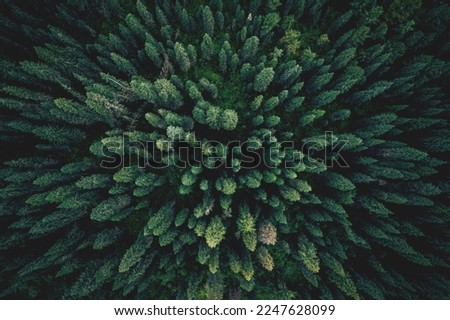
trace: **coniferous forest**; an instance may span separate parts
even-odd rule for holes
[[[450,299],[449,110],[450,68],[449,3],[437,0],[365,0],[343,1],[319,0],[175,0],[48,0],[34,1],[0,0],[0,132],[0,298],[24,299]]]

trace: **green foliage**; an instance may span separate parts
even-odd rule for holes
[[[252,36],[246,40],[242,48],[242,50],[241,55],[244,61],[248,61],[255,57],[255,56],[258,51],[260,41],[258,37],[254,36]]]
[[[135,243],[128,248],[121,260],[118,269],[119,273],[123,273],[128,271],[140,261],[144,255],[147,248],[149,248],[152,242],[152,238],[143,237],[141,234],[137,239]]]
[[[279,14],[275,12],[271,12],[264,17],[264,19],[263,23],[261,27],[261,37],[265,37],[270,34],[270,33],[279,23],[281,19]]]
[[[298,256],[301,262],[305,265],[307,269],[313,273],[318,273],[320,270],[320,261],[317,254],[317,250],[313,244],[305,239],[300,239],[299,242]]]
[[[106,174],[92,174],[92,175],[84,177],[80,179],[76,182],[76,186],[82,189],[89,189],[106,188],[111,180],[110,181],[110,176]]]
[[[213,248],[217,247],[224,238],[226,231],[226,229],[221,220],[219,217],[213,217],[209,223],[207,228],[206,229],[205,233],[205,237],[207,245],[211,248]]]
[[[273,68],[264,68],[256,77],[254,83],[254,90],[258,92],[265,92],[273,80],[275,75]]]
[[[126,73],[130,75],[133,75],[137,73],[137,71],[133,64],[127,59],[113,52],[112,54],[111,52],[111,58],[114,62],[115,63],[118,70],[122,72]]]
[[[211,36],[215,35],[214,34],[215,21],[214,18],[213,14],[209,6],[205,6],[202,13],[202,17],[203,21],[204,31]]]
[[[60,144],[75,143],[85,138],[85,133],[79,130],[74,128],[69,128],[59,127],[48,125],[40,126],[32,129],[32,133],[38,137],[51,143],[56,144]]]
[[[117,196],[109,198],[106,200],[104,200],[94,207],[91,213],[91,219],[98,221],[117,221],[121,219],[128,214],[126,208],[130,203],[130,197],[126,195],[117,195]]]
[[[214,49],[213,46],[213,42],[211,38],[208,33],[205,33],[201,44],[201,50],[202,58],[209,61],[212,57]]]
[[[389,6],[387,11],[386,16],[387,21],[393,24],[396,23],[404,23],[420,9],[422,5],[422,0],[394,0]]]
[[[227,109],[223,111],[222,116],[222,127],[226,130],[234,130],[238,124],[238,115],[235,110]]]
[[[114,244],[119,239],[122,232],[119,228],[116,228],[112,229],[107,229],[97,234],[93,243],[92,247],[96,250],[101,250],[105,248]]]
[[[264,269],[269,270],[267,271],[272,271],[274,267],[274,263],[273,258],[270,254],[266,247],[260,247],[258,250],[257,254],[258,260]]]
[[[231,178],[222,178],[224,179],[217,180],[216,183],[216,189],[220,191],[227,195],[231,195],[235,193],[236,192],[236,188],[237,186],[235,181]]]
[[[191,62],[190,62],[188,54],[182,44],[177,42],[174,47],[175,51],[176,59],[179,65],[181,70],[184,72],[188,72],[191,66]]]
[[[174,202],[172,201],[164,204],[156,213],[151,216],[146,225],[144,229],[144,235],[152,234],[155,236],[161,236],[164,232],[168,230],[174,219]]]
[[[295,57],[299,56],[300,52],[300,49],[302,44],[300,38],[301,35],[299,31],[291,29],[290,29],[285,32],[284,36],[280,39],[280,43],[287,47],[286,48],[286,49],[288,53]]]
[[[35,299],[216,299],[229,298],[252,299],[440,299],[449,297],[449,274],[448,139],[448,43],[450,8],[444,3],[413,0],[364,1],[336,4],[329,1],[280,0],[224,1],[101,1],[47,0],[45,7],[32,1],[2,1],[0,120],[0,226],[0,297]]]
[[[171,109],[177,109],[183,104],[183,100],[181,95],[175,86],[169,80],[165,79],[158,79],[153,84],[142,78],[135,77],[131,82],[131,86],[133,90],[139,97],[148,101],[156,104],[161,107],[165,107]]]

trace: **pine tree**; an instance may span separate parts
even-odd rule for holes
[[[175,51],[176,59],[179,65],[181,70],[184,72],[188,72],[191,66],[191,61],[190,63],[189,57],[187,53],[182,44],[178,43],[175,43]]]
[[[273,68],[264,68],[256,77],[254,83],[254,90],[258,92],[265,92],[273,80],[275,75]]]
[[[225,179],[217,180],[216,183],[216,189],[222,192],[227,195],[231,195],[235,193],[236,191],[236,185],[235,181],[231,178],[223,178]]]
[[[214,217],[209,223],[205,233],[206,242],[210,248],[215,248],[223,239],[225,235],[226,231],[226,229],[219,217]]]
[[[241,55],[244,61],[250,61],[256,54],[258,50],[260,41],[258,37],[254,36],[248,38],[245,42],[242,49]]]
[[[222,111],[219,107],[213,106],[209,106],[207,110],[206,111],[206,123],[213,129],[220,129],[222,124]]]
[[[183,103],[181,95],[175,86],[169,80],[165,79],[158,79],[153,83],[149,83],[148,81],[141,78],[134,78],[131,82],[132,89],[140,97],[158,105],[162,107],[166,107],[170,109],[178,109]]]
[[[210,37],[214,36],[215,21],[214,18],[213,14],[209,6],[205,6],[203,10],[202,15],[204,30]]]
[[[183,8],[181,12],[181,23],[184,32],[188,33],[190,32],[192,27],[192,23],[186,8]]]
[[[151,36],[147,36],[147,40],[145,44],[145,52],[147,55],[155,65],[159,68],[161,67],[163,62],[155,39]]]
[[[237,127],[238,123],[238,115],[236,112],[236,111],[229,109],[225,109],[222,114],[222,127],[226,130],[233,130]]]
[[[125,195],[117,195],[101,202],[92,210],[91,214],[91,218],[96,221],[117,221],[124,218],[129,213],[126,209],[130,202],[130,198]]]
[[[334,90],[332,91],[324,91],[314,98],[311,103],[312,103],[313,106],[317,108],[322,107],[333,102],[339,94],[341,92]]]
[[[268,245],[272,245],[276,244],[277,240],[277,231],[275,227],[271,222],[265,221],[260,226],[258,230],[258,240],[264,244]]]
[[[118,269],[119,273],[123,273],[128,271],[140,261],[145,253],[146,249],[148,249],[152,243],[152,239],[147,238],[141,235],[140,235],[132,246],[128,248],[121,260]]]
[[[130,75],[134,75],[138,72],[137,71],[133,64],[127,59],[113,52],[112,54],[111,52],[111,58],[116,65],[118,71],[126,73]]]
[[[258,259],[263,268],[269,271],[272,271],[274,267],[274,262],[272,257],[266,247],[259,247],[257,254],[258,254]]]
[[[227,56],[226,51],[222,48],[219,53],[219,67],[221,72],[224,73],[227,71]]]
[[[214,49],[213,48],[213,43],[211,38],[206,32],[201,43],[201,48],[202,58],[209,61],[211,58],[213,54]]]
[[[264,17],[264,21],[261,27],[261,35],[263,38],[269,35],[272,30],[278,25],[281,19],[278,13],[272,12],[271,12]]]

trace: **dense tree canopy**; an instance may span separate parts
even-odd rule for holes
[[[0,158],[0,296],[20,298],[82,298],[199,299],[203,298],[316,299],[450,298],[450,221],[448,160],[450,45],[449,38],[450,6],[442,1],[398,0],[369,0],[345,2],[328,0],[246,1],[47,0],[43,2],[4,0],[0,2],[1,21]]]

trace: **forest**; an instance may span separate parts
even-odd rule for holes
[[[450,6],[447,1],[399,0],[225,0],[0,0],[0,299],[450,299],[450,126]]]

